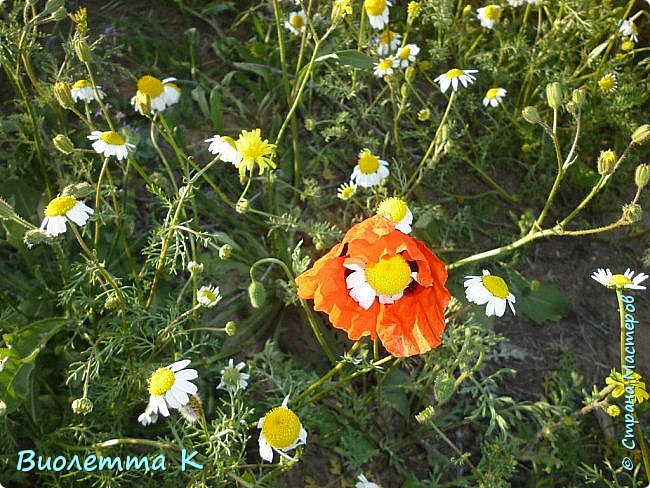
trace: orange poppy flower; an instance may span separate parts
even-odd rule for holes
[[[445,286],[447,272],[444,263],[420,241],[397,230],[394,223],[380,215],[375,215],[354,226],[347,232],[342,241],[314,263],[313,267],[296,278],[298,294],[302,299],[314,299],[314,310],[325,312],[335,327],[346,331],[350,340],[357,340],[364,336],[374,339],[378,337],[388,352],[394,356],[408,356],[425,353],[441,343],[440,337],[445,327],[444,313],[451,296]]]

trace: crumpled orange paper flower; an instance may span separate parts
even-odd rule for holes
[[[342,241],[314,263],[313,267],[296,278],[298,294],[302,299],[314,299],[314,310],[325,312],[335,327],[346,331],[350,340],[357,340],[364,336],[374,339],[378,337],[388,352],[394,356],[408,356],[425,353],[441,343],[440,337],[445,327],[444,313],[451,296],[445,286],[447,272],[444,263],[420,241],[395,229],[395,224],[381,215],[375,215],[354,226],[347,232]]]

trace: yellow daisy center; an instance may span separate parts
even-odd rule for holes
[[[626,41],[622,43],[621,48],[621,49],[626,51],[634,49],[635,45],[633,41]]]
[[[458,78],[464,74],[463,70],[457,68],[453,68],[448,71],[445,75],[447,78],[451,79]]]
[[[378,157],[373,155],[369,150],[365,149],[360,153],[358,161],[359,170],[365,174],[371,174],[376,173],[379,168],[379,162]]]
[[[92,87],[92,83],[90,81],[83,79],[76,81],[72,86],[73,89],[78,89]]]
[[[201,296],[207,299],[211,302],[213,302],[217,300],[217,296],[210,290],[209,289],[205,289],[201,291]]]
[[[151,98],[154,99],[158,97],[163,93],[164,87],[162,82],[157,78],[149,75],[145,75],[140,78],[137,82],[137,90],[147,95]]]
[[[124,145],[124,139],[117,133],[113,131],[106,131],[102,132],[100,136],[101,140],[108,144],[117,146]]]
[[[399,49],[397,55],[399,59],[404,60],[408,59],[410,55],[410,47],[406,46]]]
[[[633,284],[632,280],[621,274],[616,274],[612,276],[611,281],[616,287],[617,288],[624,288],[625,286]]]
[[[386,0],[364,0],[364,7],[366,11],[369,16],[378,16],[382,14],[386,7]]]
[[[63,196],[57,197],[50,201],[44,211],[45,216],[50,217],[63,216],[69,211],[76,205],[77,201],[75,197],[71,195],[67,195]]]
[[[384,70],[384,71],[389,69],[393,67],[393,62],[390,58],[386,58],[381,60],[378,66],[379,71],[380,70]]]
[[[379,37],[380,43],[384,45],[388,45],[395,37],[395,33],[387,29],[379,33]]]
[[[344,200],[348,200],[350,198],[356,193],[356,189],[352,186],[348,186],[343,188],[340,192],[340,198]]]
[[[486,7],[485,6],[484,14],[486,18],[490,20],[495,21],[499,20],[500,14],[500,7],[496,5],[490,5]]]
[[[282,449],[287,447],[294,443],[298,439],[301,425],[298,416],[291,410],[285,407],[276,407],[270,411],[265,415],[262,427],[262,433],[269,444],[276,449]]]
[[[485,97],[491,100],[496,98],[499,92],[499,88],[492,88],[490,89],[489,89]]]
[[[294,28],[298,29],[302,27],[303,27],[304,23],[302,16],[298,14],[294,14],[296,15],[292,15],[290,19],[290,23]]]
[[[384,295],[394,295],[403,291],[411,280],[411,270],[406,260],[401,255],[397,255],[390,258],[382,259],[377,263],[364,269],[367,282],[377,294]]]
[[[609,91],[616,87],[616,82],[615,78],[611,75],[606,75],[600,79],[598,83],[601,90],[605,91]]]
[[[509,290],[507,285],[501,277],[489,275],[486,275],[481,277],[482,284],[494,297],[498,298],[503,299],[507,298],[509,294]]]
[[[399,198],[395,197],[390,197],[381,202],[377,209],[377,213],[384,216],[388,218],[395,223],[399,222],[406,216],[408,209],[405,201]]]
[[[171,389],[175,381],[175,374],[169,368],[159,368],[150,376],[148,390],[151,395],[156,396],[162,395]]]

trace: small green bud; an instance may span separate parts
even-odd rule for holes
[[[57,82],[53,88],[53,93],[55,98],[59,104],[62,108],[69,109],[74,106],[74,102],[72,98],[70,87],[64,82]]]
[[[631,137],[632,143],[637,144],[641,144],[647,140],[650,136],[650,124],[644,124],[637,128],[633,133]]]
[[[232,250],[232,246],[229,244],[223,244],[219,249],[219,257],[221,260],[225,260],[229,258],[231,256]]]
[[[118,298],[116,294],[113,292],[109,292],[106,297],[104,304],[104,308],[108,310],[113,310],[117,309],[120,303]]]
[[[79,60],[83,63],[89,63],[91,59],[91,53],[90,48],[85,38],[76,34],[75,35],[72,41],[74,50]]]
[[[631,203],[623,205],[622,214],[622,220],[624,224],[628,225],[640,221],[642,217],[642,207],[637,204]]]
[[[74,413],[77,414],[87,415],[89,413],[93,410],[93,404],[91,400],[85,397],[73,400],[71,407]]]
[[[254,279],[248,287],[248,293],[250,302],[252,307],[257,309],[262,307],[266,300],[266,291],[262,283]]]
[[[429,120],[430,116],[430,110],[428,109],[422,109],[417,113],[417,117],[419,121],[425,121]]]
[[[576,117],[579,112],[580,108],[577,104],[572,101],[569,101],[566,105],[566,110],[570,113]]]
[[[617,158],[615,152],[610,149],[605,151],[601,151],[599,156],[597,162],[598,173],[603,176],[610,174],[612,171]]]
[[[522,115],[524,119],[528,122],[532,124],[541,123],[541,118],[537,109],[533,106],[526,106],[522,111]]]
[[[248,210],[250,205],[249,201],[245,198],[241,198],[236,204],[236,205],[235,209],[237,213],[242,214],[246,213]]]
[[[407,22],[408,24],[412,24],[413,22],[418,16],[420,12],[421,8],[420,2],[414,1],[410,1],[407,7]]]
[[[57,134],[52,140],[53,144],[57,150],[66,155],[67,155],[73,152],[75,148],[72,142],[66,135],[62,134]]]
[[[635,173],[635,183],[639,189],[643,189],[647,184],[649,180],[650,176],[650,167],[646,164],[641,164],[636,167]]]
[[[572,100],[574,104],[581,108],[586,104],[587,98],[587,93],[585,89],[581,88],[573,90],[572,95]]]
[[[228,336],[233,336],[236,332],[236,323],[233,321],[228,321],[225,325],[225,331]]]
[[[31,229],[26,232],[23,238],[24,243],[30,248],[38,244],[44,243],[50,245],[54,244],[57,240],[57,237],[51,235],[44,230],[36,229]]]
[[[406,68],[405,73],[405,79],[408,83],[412,82],[415,76],[415,68],[412,66],[410,66]],[[404,93],[402,93],[402,97],[403,96],[407,95]]]
[[[535,292],[538,291],[541,285],[540,281],[536,280],[532,280],[530,283],[530,288],[531,292]]]
[[[199,263],[193,260],[188,262],[187,267],[188,271],[192,274],[196,274],[197,275],[202,273],[204,269],[204,267],[203,263]]]
[[[315,124],[314,120],[310,118],[306,118],[304,122],[304,126],[306,130],[311,132],[312,131],[314,130]]]
[[[554,109],[558,109],[561,106],[563,97],[562,89],[560,83],[555,82],[547,84],[546,89],[547,100],[550,107]]]
[[[90,195],[94,193],[95,190],[93,186],[86,182],[77,183],[68,185],[64,187],[61,193],[63,195],[71,195],[78,199],[83,199]]]

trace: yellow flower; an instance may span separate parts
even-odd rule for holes
[[[599,88],[604,92],[614,92],[617,88],[617,80],[615,74],[605,74],[598,82]]]
[[[267,139],[262,140],[261,135],[261,131],[259,128],[252,131],[243,130],[235,143],[236,150],[241,155],[241,159],[235,164],[239,171],[241,181],[243,181],[246,171],[253,172],[256,163],[259,168],[259,175],[263,174],[267,168],[276,169],[276,163],[272,160],[276,147],[274,144],[269,144]]]
[[[352,9],[350,0],[335,0],[332,9],[331,17],[332,23],[347,15],[352,15]]]
[[[625,387],[634,387],[634,401],[639,404],[650,398],[646,384],[642,381],[642,376],[635,372],[631,372],[631,378],[624,378],[622,374],[614,370],[612,370],[609,376],[605,379],[607,385],[611,385],[615,386],[611,394],[613,398],[618,398],[626,394]]]

